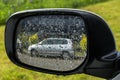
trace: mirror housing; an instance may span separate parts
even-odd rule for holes
[[[37,10],[30,10],[18,12],[12,15],[8,20],[6,25],[5,34],[5,46],[7,54],[10,60],[17,65],[21,67],[37,71],[42,72],[53,74],[62,75],[67,75],[74,74],[83,73],[100,77],[108,79],[113,78],[115,74],[116,76],[116,71],[115,62],[118,57],[118,56],[115,43],[114,38],[110,29],[106,22],[100,17],[97,15],[93,13],[86,11],[70,9],[39,9]],[[58,71],[46,69],[40,68],[33,66],[28,65],[22,62],[17,58],[16,53],[16,32],[17,26],[20,21],[21,20],[26,17],[28,17],[38,15],[59,15],[57,14],[62,15],[68,15],[81,16],[83,19],[85,23],[87,32],[87,44],[88,42],[87,49],[87,55],[83,63],[78,67],[72,70],[68,71]]]

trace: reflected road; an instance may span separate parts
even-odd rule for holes
[[[22,62],[29,65],[40,68],[53,70],[62,71],[67,71],[72,70],[80,66],[80,65],[84,60],[84,58],[82,57],[76,57],[73,59],[66,59],[51,57],[31,57],[31,56],[19,53],[18,54],[18,59]]]

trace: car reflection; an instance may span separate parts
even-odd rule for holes
[[[47,56],[45,57],[49,56],[58,57],[58,56],[64,58],[74,58],[75,55],[74,54],[73,44],[71,40],[72,39],[64,38],[48,38],[46,39],[45,39],[42,41],[36,44],[30,45],[28,48],[28,53],[32,56],[30,57],[39,56]]]

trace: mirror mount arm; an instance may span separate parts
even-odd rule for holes
[[[117,55],[118,57],[115,61],[115,67],[116,71],[115,72],[115,76],[119,74],[120,72],[120,52],[118,52]]]
[[[114,59],[115,64],[114,68],[114,72],[112,78],[106,80],[114,80],[114,77],[115,79],[118,74],[119,76],[120,70],[120,52],[116,52],[116,57]]]

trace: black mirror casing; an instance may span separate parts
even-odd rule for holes
[[[103,19],[97,15],[94,14],[90,12],[80,10],[64,9],[42,9],[44,10],[39,9],[37,10],[30,10],[16,13],[11,16],[8,20],[6,25],[5,34],[5,45],[7,54],[10,60],[14,63],[21,67],[37,71],[54,74],[61,75],[67,75],[71,74],[84,73],[100,77],[108,79],[114,77],[112,76],[116,74],[114,74],[116,70],[115,63],[116,57],[117,59],[117,54],[115,42],[111,31],[109,28],[109,27]],[[80,16],[84,19],[86,27],[88,39],[87,52],[87,56],[84,62],[80,66],[73,70],[69,71],[56,71],[44,69],[39,68],[24,64],[25,63],[20,62],[18,58],[16,56],[16,47],[15,49],[16,43],[16,29],[19,22],[22,18],[31,16],[36,15],[50,15],[48,14],[53,15],[71,15]]]

